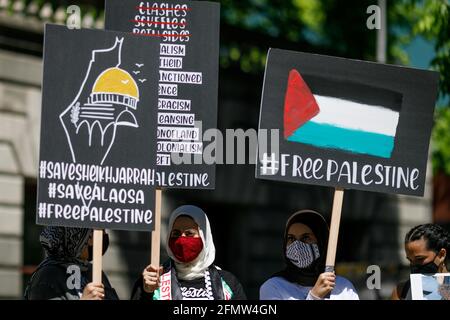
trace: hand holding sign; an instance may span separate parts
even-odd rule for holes
[[[105,294],[104,285],[101,283],[95,283],[91,282],[86,285],[83,291],[83,293],[80,299],[81,300],[102,300],[105,298]]]
[[[160,287],[160,275],[161,275],[163,271],[163,267],[162,266],[158,268],[152,265],[148,265],[142,274],[143,282],[143,287],[144,291],[148,293],[152,293],[157,289]]]
[[[336,277],[334,273],[330,272],[326,272],[321,274],[320,274],[314,286],[311,290],[310,292],[312,296],[316,298],[323,299],[335,288],[336,281]]]

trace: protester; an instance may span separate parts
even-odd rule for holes
[[[311,210],[303,210],[293,214],[287,221],[284,236],[283,249],[286,265],[285,269],[275,274],[262,285],[260,289],[260,299],[265,300],[320,300],[324,299],[339,300],[355,300],[359,299],[358,295],[351,282],[344,278],[336,275],[332,272],[324,272],[325,266],[326,250],[329,230],[326,222],[320,214]]]
[[[429,274],[444,273],[448,272],[447,261],[448,263],[447,253],[450,249],[450,234],[440,226],[436,224],[422,224],[411,229],[405,236],[405,252],[410,264],[410,274]],[[401,282],[395,287],[391,296],[392,300],[412,300],[411,287],[411,283],[408,279],[407,281]]]
[[[89,282],[92,277],[92,264],[88,261],[92,261],[92,237],[93,233],[91,229],[58,227],[48,226],[43,231],[40,236],[40,241],[46,256],[32,275],[24,294],[25,300],[101,300],[105,299],[110,300],[114,300],[118,299],[116,292],[112,287],[105,274],[103,274],[102,284]],[[109,243],[109,236],[104,232],[103,247],[103,255],[106,251]]]
[[[201,208],[190,205],[178,207],[172,214],[169,221],[168,235],[166,243],[167,253],[170,258],[162,267],[148,265],[135,285],[132,294],[132,299],[137,300],[235,300],[247,299],[240,282],[231,273],[221,269],[213,264],[215,259],[215,248],[208,218]]]

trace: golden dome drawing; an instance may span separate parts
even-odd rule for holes
[[[126,71],[117,67],[113,67],[105,70],[98,77],[94,83],[89,103],[95,104],[108,103],[122,104],[131,108],[136,109],[137,103],[139,100],[139,90],[137,85],[132,76]]]

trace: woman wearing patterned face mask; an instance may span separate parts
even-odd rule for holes
[[[163,267],[157,268],[151,265],[146,267],[142,275],[135,284],[132,295],[132,300],[234,300],[247,299],[239,281],[230,273],[221,269],[213,264],[215,257],[215,248],[209,222],[205,213],[196,206],[187,205],[177,208],[172,214],[169,221],[169,233],[167,239],[166,246],[169,259]]]
[[[405,235],[405,250],[408,261],[409,259],[411,273],[430,274],[443,273],[447,273],[448,269],[446,264],[448,260],[447,256],[450,249],[450,234],[440,226],[435,224],[423,224],[413,228]],[[394,288],[391,299],[394,300],[412,300],[410,280],[400,283]]]
[[[358,296],[352,284],[346,279],[329,272],[324,272],[325,267],[326,249],[328,234],[328,225],[322,216],[317,212],[310,210],[302,210],[294,214],[288,219],[285,230],[283,247],[283,251],[286,263],[286,268],[275,274],[260,287],[260,299],[265,300],[318,300],[322,299],[343,300],[357,300]]]

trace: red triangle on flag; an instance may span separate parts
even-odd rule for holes
[[[319,113],[320,109],[311,91],[297,70],[292,69],[289,74],[287,87],[284,104],[284,137],[287,138],[292,135],[295,131]]]

